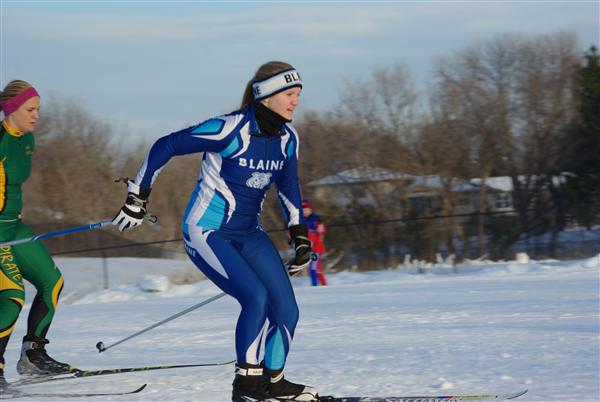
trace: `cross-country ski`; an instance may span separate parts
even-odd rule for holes
[[[143,372],[147,371],[171,369],[188,368],[211,367],[230,365],[234,362],[229,360],[228,362],[210,363],[187,364],[171,365],[143,366],[139,367],[117,368],[108,369],[86,370],[75,369],[74,371],[68,373],[51,375],[45,375],[25,377],[13,382],[8,383],[9,387],[37,384],[56,381],[81,378],[136,372]]]
[[[432,396],[403,396],[381,397],[320,397],[318,402],[458,402],[481,401],[499,401],[515,399],[525,394],[528,391],[526,390],[515,393],[503,394],[460,395],[446,396],[442,395]]]
[[[137,388],[128,391],[84,392],[48,392],[26,391],[18,389],[9,389],[5,391],[0,391],[0,400],[24,398],[82,398],[99,397],[118,396],[135,394],[140,392],[146,388],[147,384],[143,384]]]

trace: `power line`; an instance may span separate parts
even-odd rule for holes
[[[457,218],[464,218],[482,216],[506,215],[516,217],[523,213],[538,212],[549,212],[556,208],[550,207],[548,208],[534,208],[516,211],[493,211],[456,214],[423,216],[364,221],[335,223],[327,224],[328,228],[340,228],[352,226],[379,225],[405,222]],[[53,253],[53,255],[78,254],[79,253],[92,252],[139,247],[149,246],[167,243],[180,242],[184,239],[181,237],[178,238],[144,242],[132,244],[119,244],[100,247],[71,250]],[[285,232],[288,229],[266,229],[265,231],[269,233]],[[560,244],[589,242],[581,240],[581,242],[573,241],[561,241]],[[167,250],[173,252],[177,250]]]

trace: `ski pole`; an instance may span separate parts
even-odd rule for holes
[[[93,229],[98,229],[112,224],[112,220],[108,220],[71,228],[53,232],[37,235],[31,237],[0,243],[0,247],[6,247],[30,242],[38,240],[60,236],[77,232],[82,231]]]
[[[226,295],[225,291],[219,294],[214,296],[188,308],[165,319],[150,326],[124,338],[106,347],[103,342],[99,341],[96,345],[99,353],[101,353],[107,350],[124,342],[140,335],[155,328],[175,319],[188,313],[196,309],[212,302]],[[316,253],[311,253],[310,260],[315,260],[318,258]],[[286,269],[290,267],[291,261],[285,263]]]
[[[138,336],[157,327],[175,319],[196,309],[212,302],[226,295],[227,293],[223,292],[219,294],[214,296],[184,310],[169,317],[146,328],[137,332],[118,341],[106,347],[103,342],[99,341],[96,346],[100,354],[105,351],[126,341]]]
[[[112,374],[145,371],[169,369],[182,368],[201,367],[205,367],[222,366],[231,364],[235,362],[235,360],[231,360],[231,361],[215,363],[205,363],[187,364],[165,365],[138,367],[123,368],[98,370],[84,370],[74,373],[73,377],[84,377],[104,375],[108,375]]]

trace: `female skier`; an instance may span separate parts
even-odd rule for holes
[[[186,252],[198,268],[221,289],[236,299],[242,305],[235,332],[237,361],[232,396],[234,402],[259,401],[275,402],[279,400],[316,401],[317,393],[314,388],[290,382],[283,377],[283,370],[294,334],[299,314],[293,290],[288,275],[306,268],[310,260],[311,247],[301,209],[301,194],[298,179],[298,135],[290,123],[299,101],[302,84],[299,74],[291,65],[281,62],[268,62],[260,67],[246,86],[240,110],[209,119],[201,123],[158,139],[152,147],[133,181],[129,181],[127,201],[112,222],[122,230],[140,225],[143,221],[150,192],[158,173],[173,156],[200,152],[204,152],[200,177],[184,214],[182,228]],[[278,196],[295,251],[295,257],[287,271],[275,246],[260,226],[259,219],[266,193],[274,182],[278,190]]]
[[[16,370],[21,374],[52,374],[68,372],[73,369],[67,364],[58,362],[47,355],[45,345],[49,343],[46,336],[53,318],[63,284],[63,278],[48,251],[41,242],[36,241],[12,246],[0,247],[0,388],[7,386],[4,376],[4,355],[9,339],[25,300],[23,278],[33,284],[37,290],[37,294],[32,303],[28,318],[27,333],[23,339],[22,351]],[[0,127],[0,242],[4,242],[34,236],[33,232],[21,221],[22,201],[22,185],[31,173],[31,161],[35,146],[33,132],[39,117],[40,105],[40,97],[34,87],[24,81],[14,80],[9,83],[0,94],[0,108],[5,115]]]

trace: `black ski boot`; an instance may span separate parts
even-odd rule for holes
[[[46,339],[28,335],[23,338],[23,342],[20,359],[17,364],[17,372],[22,375],[39,375],[58,374],[71,372],[75,369],[68,364],[59,362],[50,357],[45,350],[45,345],[50,342]]]
[[[4,376],[4,358],[0,359],[0,394],[5,390],[8,388],[8,384]]]
[[[268,378],[263,373],[263,369],[260,365],[240,364],[241,365],[236,364],[235,377],[233,382],[232,401],[235,402],[279,402],[278,400],[270,397],[268,392],[269,388]]]
[[[310,386],[292,383],[284,378],[283,370],[272,371],[265,369],[265,372],[268,376],[270,380],[269,389],[269,393],[272,397],[288,401],[304,401],[308,402],[313,401],[318,401],[318,393],[316,389]]]

